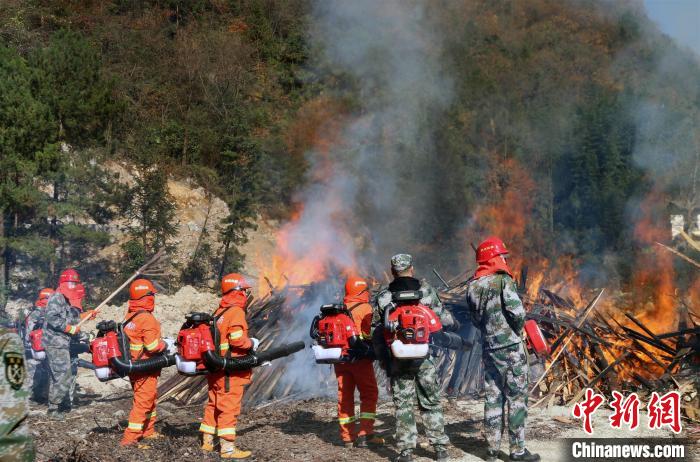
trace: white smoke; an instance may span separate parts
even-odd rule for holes
[[[442,51],[439,31],[432,28],[427,1],[340,1],[318,1],[313,11],[312,49],[323,50],[315,61],[320,72],[329,69],[341,76],[338,94],[349,94],[359,102],[357,110],[343,119],[338,143],[327,152],[310,151],[307,155],[311,168],[309,185],[296,197],[303,205],[301,215],[288,231],[288,248],[298,260],[314,256],[323,259],[331,272],[354,268],[364,273],[388,268],[389,255],[400,252],[413,253],[413,245],[424,242],[432,222],[446,211],[437,209],[440,179],[432,171],[439,158],[431,133],[432,116],[447,108],[451,100],[451,81],[443,72],[441,64]],[[286,372],[277,391],[319,393],[330,376],[329,368],[315,365],[310,354],[297,354],[286,365]],[[306,339],[309,325],[321,304],[333,302],[331,293],[338,293],[339,286],[332,286],[308,303],[304,312],[296,316],[289,340]],[[343,281],[328,281],[332,285]]]

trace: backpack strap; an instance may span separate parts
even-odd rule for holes
[[[129,343],[130,345],[130,341],[127,336],[124,332],[124,327],[127,325],[140,314],[145,313],[148,311],[146,310],[138,310],[130,317],[125,321],[119,324],[119,330],[121,330],[121,333]],[[141,358],[144,353],[145,347],[143,347],[137,358],[133,360],[137,361]],[[129,355],[130,357],[130,353],[129,351]]]
[[[229,306],[224,308],[224,310],[218,315],[214,315],[211,328],[212,332],[212,337],[214,341],[217,352],[217,354],[219,350],[220,334],[217,325],[218,320],[230,309],[234,306]]]
[[[219,330],[217,324],[218,320],[230,309],[234,306],[229,306],[224,308],[220,314],[213,317],[212,330],[212,336],[214,341],[217,354],[219,354],[220,348],[220,335]],[[230,390],[230,373],[226,371],[225,372],[224,389],[227,394]],[[231,352],[229,347],[226,352],[226,358],[231,358]]]
[[[358,307],[359,306],[365,303],[366,302],[359,302],[347,308],[348,311],[352,313],[352,311]]]
[[[146,310],[138,310],[136,313],[125,321],[119,324],[123,325],[121,326],[125,326],[129,323],[140,314],[145,313],[148,311]]]

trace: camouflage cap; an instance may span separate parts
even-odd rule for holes
[[[412,256],[408,254],[395,254],[391,259],[391,264],[392,270],[397,271],[404,271],[412,266]]]

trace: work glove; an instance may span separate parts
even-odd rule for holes
[[[260,342],[257,338],[251,337],[250,339],[252,343],[251,351],[257,351],[258,345],[259,347]]]
[[[166,337],[162,339],[166,345],[166,351],[168,355],[173,355],[177,353],[177,346],[174,339],[167,337]]]

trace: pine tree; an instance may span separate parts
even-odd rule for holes
[[[124,214],[130,221],[128,226],[130,235],[132,239],[123,245],[128,262],[126,272],[139,267],[145,260],[147,256],[163,248],[167,248],[168,240],[176,233],[175,210],[174,200],[168,190],[167,175],[156,167],[141,166],[140,173],[136,178],[136,184],[126,192],[126,202],[123,210]]]
[[[35,217],[34,211],[43,203],[45,196],[38,188],[34,179],[37,172],[37,157],[56,149],[51,129],[52,119],[47,106],[33,96],[31,89],[31,70],[25,61],[14,51],[0,45],[0,307],[4,307],[12,264],[18,253],[22,253],[30,257],[45,255],[50,251],[46,242],[37,235],[32,223]]]

